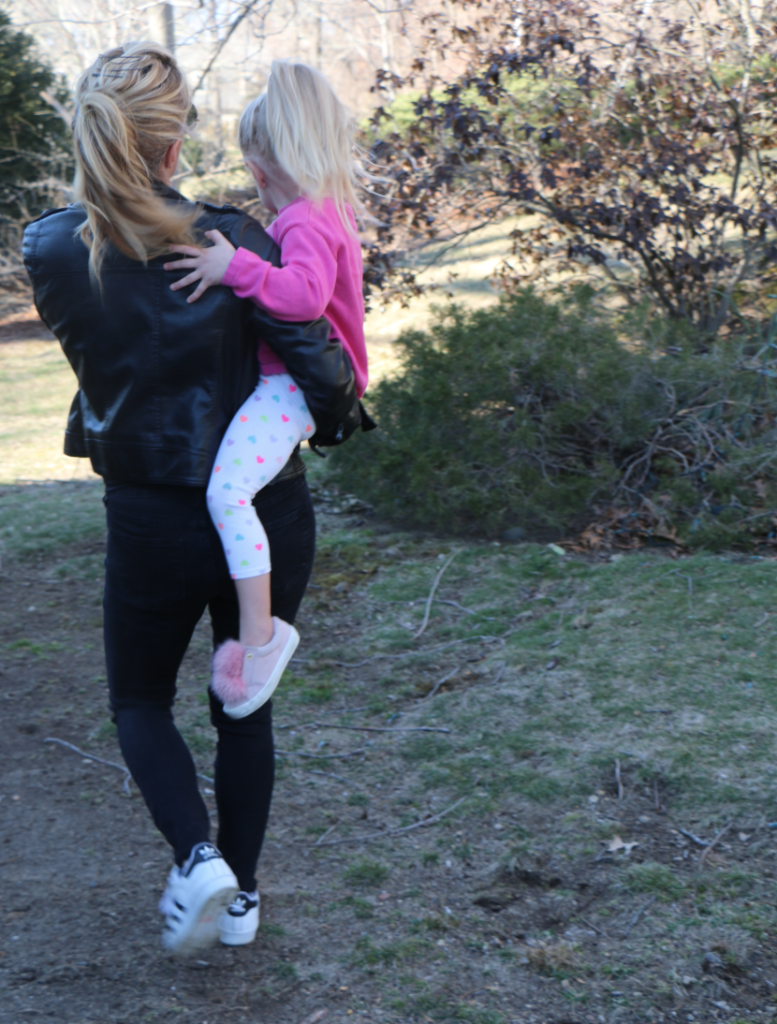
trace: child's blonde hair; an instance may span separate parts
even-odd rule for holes
[[[79,234],[90,250],[90,273],[99,280],[101,265],[109,242],[127,256],[141,261],[166,252],[170,243],[193,242],[192,226],[197,214],[189,205],[169,203],[155,189],[156,174],[171,143],[184,137],[191,101],[187,81],[170,52],[153,43],[132,43],[104,53],[81,76],[75,89],[76,109],[73,125],[76,168],[74,192],[87,213]]]
[[[239,124],[239,143],[245,158],[257,157],[275,163],[292,178],[302,193],[312,200],[333,199],[344,225],[351,230],[344,205],[348,202],[358,216],[364,209],[356,191],[356,181],[361,171],[354,158],[354,122],[322,73],[303,63],[273,61],[266,92],[245,106]]]

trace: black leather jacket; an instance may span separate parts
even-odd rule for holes
[[[307,325],[280,322],[224,287],[211,287],[193,304],[186,303],[187,290],[171,292],[169,286],[177,275],[163,270],[165,256],[150,261],[146,266],[113,250],[105,257],[99,288],[89,280],[87,248],[75,233],[84,220],[83,208],[74,206],[48,212],[28,226],[24,234],[24,258],[40,317],[59,340],[80,385],[71,407],[65,438],[65,454],[90,458],[95,472],[113,481],[205,486],[220,442],[233,415],[253,390],[258,378],[257,345],[260,334],[271,345],[305,394],[318,428],[314,443],[338,443],[353,431],[361,419],[350,363],[339,342],[329,340],[329,325],[323,318]],[[196,230],[218,229],[232,242],[279,266],[279,248],[256,221],[235,208],[204,205]],[[280,476],[285,479],[305,471],[297,453]],[[162,193],[171,201],[187,202],[180,194],[165,188]]]

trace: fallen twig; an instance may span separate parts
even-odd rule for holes
[[[506,662],[503,662],[500,667],[491,685],[496,686],[500,681],[506,669]]]
[[[698,865],[698,869],[701,870],[705,864],[706,857],[727,833],[733,825],[733,818],[705,848],[700,858]]]
[[[611,937],[609,935],[594,924],[583,917],[580,917],[579,920],[592,929],[598,934],[605,938],[609,939]]]
[[[456,601],[449,599],[443,599],[435,597],[432,603],[440,603],[454,607],[467,614],[475,616],[481,614],[473,609],[466,608]],[[381,605],[395,603],[404,605],[412,608],[417,602],[412,600],[408,602],[405,598],[399,599],[379,599],[368,597],[367,599],[370,603]],[[481,616],[486,621],[496,621],[495,617]]]
[[[433,686],[432,690],[421,700],[428,700],[435,696],[442,686],[452,678],[458,672],[458,664],[448,673]]]
[[[691,597],[693,596],[693,582],[692,577],[688,576],[684,574],[678,570],[675,570],[671,573],[677,575],[680,577],[686,579],[688,588],[688,596]]]
[[[313,845],[318,846],[336,829],[339,823],[339,820],[333,823],[317,840]]]
[[[666,809],[660,802],[657,779],[655,777],[653,781],[654,801],[654,809],[656,813],[661,814],[666,813]]]
[[[460,603],[453,600],[445,599],[435,598],[433,603],[442,603],[456,608],[469,615],[478,615],[479,613],[471,609],[463,607]],[[482,616],[485,621],[495,621],[495,617]]]
[[[78,748],[74,745],[57,738],[50,737],[44,739],[44,743],[52,742],[65,747],[85,758],[107,766],[113,767],[125,773],[125,778],[123,782],[123,788],[124,792],[130,795],[129,782],[132,777],[128,769],[124,766],[85,752]],[[198,778],[212,785],[215,783],[212,778],[196,772]]]
[[[428,623],[432,601],[436,590],[443,575],[454,559],[460,553],[459,549],[450,554],[436,576],[427,599],[423,621],[418,631],[413,635],[412,640],[418,639],[424,632]]]
[[[710,843],[683,829],[679,827],[678,832],[688,838],[701,847],[708,847]]]
[[[626,940],[633,928],[638,922],[647,909],[655,902],[656,897],[654,895],[641,907],[633,917],[622,936],[622,940]]]
[[[328,716],[332,715],[357,714],[369,709],[367,705],[362,706],[352,707],[343,706],[334,708],[328,711],[319,711],[319,714]],[[297,721],[274,725],[274,729],[279,730],[294,730],[304,728],[315,723],[301,723]]]
[[[380,653],[371,656],[357,663],[351,663],[333,660],[327,663],[334,666],[352,669],[361,667],[375,660],[382,659],[396,660],[411,657],[416,657],[439,652],[450,647],[478,640],[485,643],[503,643],[506,638],[514,633],[518,629],[517,625],[507,630],[499,636],[476,634],[467,637],[430,647],[407,651],[398,654]],[[517,623],[524,619],[533,617],[533,612],[528,611],[518,614],[513,621]],[[309,658],[306,663],[312,663]],[[291,659],[301,661],[304,659]]]
[[[85,752],[73,745],[63,740],[56,738],[50,737],[44,739],[43,743],[56,743],[76,753],[86,759],[115,768],[124,773],[125,777],[123,781],[123,789],[126,794],[130,796],[129,782],[131,778],[131,774],[125,766],[99,757]]]
[[[406,598],[394,599],[382,598],[384,599],[378,599],[370,596],[365,599],[370,603],[377,605],[393,604],[394,603],[409,607],[414,607],[418,602],[414,600],[407,600]],[[440,603],[452,606],[470,615],[478,615],[479,613],[471,609],[466,608],[456,601],[449,599],[443,599],[435,597],[432,603]],[[488,621],[494,621],[493,617],[488,619]]]
[[[347,785],[352,785],[351,781],[334,773],[325,772],[320,770],[311,769],[306,773],[308,774],[321,776],[334,779]]]
[[[328,1013],[328,1009],[320,1009],[322,1010],[315,1011],[303,1020],[300,1024],[318,1024]]]
[[[624,795],[624,791],[621,776],[621,770],[620,761],[617,757],[615,760],[615,778],[617,786],[618,800],[622,800]]]
[[[275,749],[275,753],[284,756],[296,756],[309,759],[347,759],[365,753],[366,747],[361,747],[349,752],[341,754],[317,754],[298,751],[290,751]]]
[[[450,729],[443,727],[378,727],[337,725],[316,722],[315,727],[320,728],[324,728],[357,731],[380,732],[404,732],[411,731],[432,732],[451,733]]]
[[[368,842],[403,835],[419,828],[435,824],[445,816],[449,814],[467,798],[462,797],[453,804],[438,814],[402,828],[390,830],[365,836],[351,837],[320,844],[324,846],[340,845],[355,842]]]

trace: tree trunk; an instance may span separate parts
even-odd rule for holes
[[[149,32],[152,40],[165,46],[173,55],[175,51],[174,10],[172,3],[160,3],[148,8],[148,18]]]

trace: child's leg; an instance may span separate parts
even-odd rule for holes
[[[245,646],[263,646],[272,639],[273,631],[270,591],[271,574],[268,572],[258,576],[235,580],[240,612],[239,642]]]
[[[240,642],[246,646],[261,646],[270,640],[273,632],[270,597],[270,554],[266,534],[251,504],[254,495],[278,474],[299,442],[314,433],[315,425],[305,405],[304,397],[288,374],[260,378],[255,391],[240,409],[230,425],[219,449],[207,493],[209,511],[221,537],[230,570],[236,585],[240,607]]]

